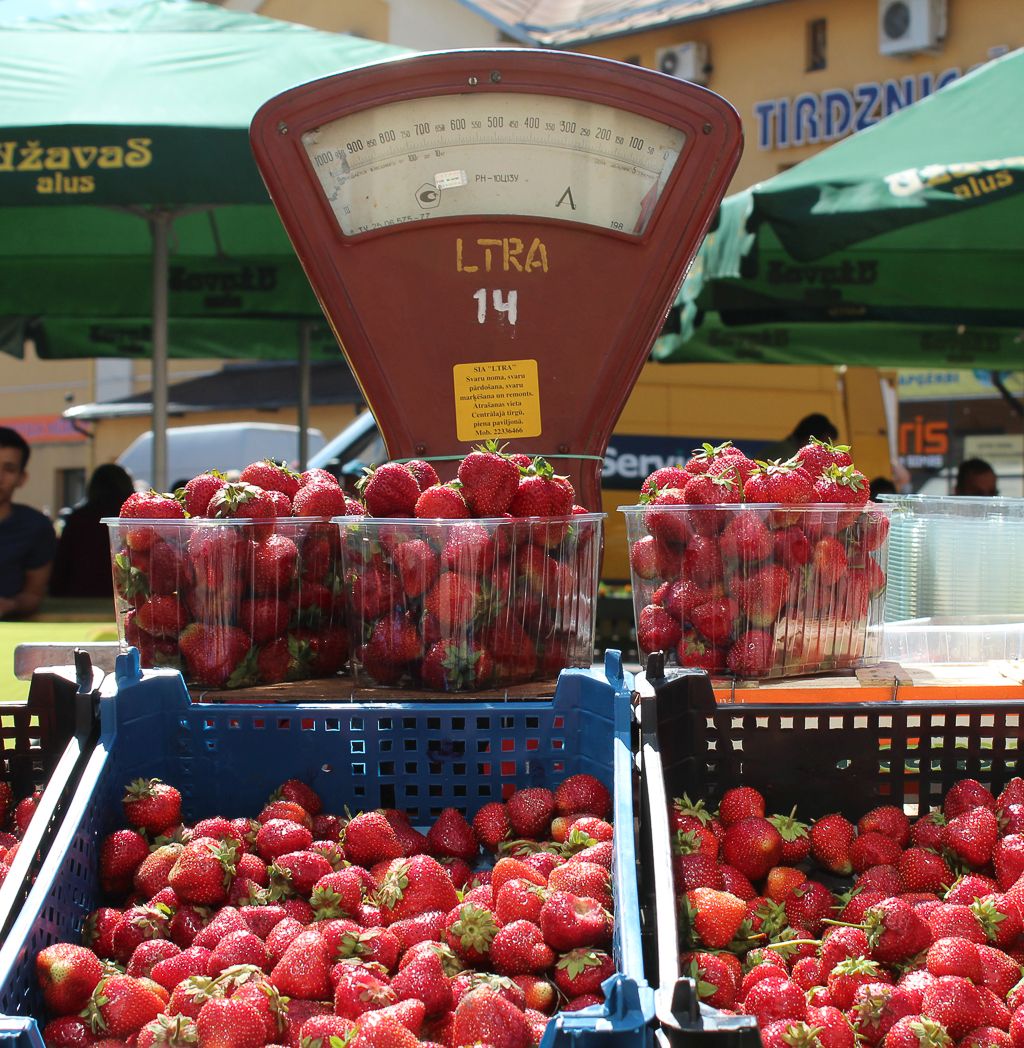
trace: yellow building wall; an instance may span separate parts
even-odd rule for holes
[[[258,11],[260,15],[293,22],[328,31],[341,32],[383,42],[388,40],[389,10],[386,0],[265,0]]]
[[[745,131],[745,152],[729,191],[751,185],[803,160],[830,143],[782,148],[760,149],[757,138],[756,102],[781,98],[793,99],[802,92],[820,93],[836,87],[852,92],[857,85],[958,68],[962,72],[989,58],[989,48],[1004,46],[1011,49],[1024,45],[1024,10],[1020,0],[948,0],[947,40],[939,52],[896,57],[878,54],[878,0],[785,0],[779,3],[750,8],[665,28],[579,46],[575,50],[620,60],[633,60],[654,69],[656,49],[691,41],[707,43],[712,70],[706,86],[731,102],[741,116]],[[814,19],[827,20],[827,64],[824,69],[807,72],[807,25]]]

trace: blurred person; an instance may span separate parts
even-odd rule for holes
[[[88,482],[86,499],[68,515],[58,543],[50,584],[50,595],[62,597],[113,598],[113,589],[107,526],[101,523],[102,517],[118,517],[121,505],[134,491],[133,479],[121,466],[111,463],[98,466]]]
[[[984,460],[979,458],[965,459],[959,466],[954,489],[954,495],[961,496],[972,496],[993,497],[999,494],[996,474],[992,466]]]
[[[27,465],[30,455],[30,446],[17,431],[9,427],[0,426],[0,619],[26,617],[36,613],[45,597],[56,546],[54,527],[48,517],[36,509],[13,501],[14,493],[28,481]]]
[[[814,437],[834,443],[838,438],[838,429],[826,415],[819,413],[812,413],[801,419],[786,438],[763,449],[759,457],[765,460],[786,460],[792,457]]]
[[[872,479],[869,486],[871,501],[876,501],[881,494],[897,494],[897,487],[893,480],[884,476],[879,476]]]

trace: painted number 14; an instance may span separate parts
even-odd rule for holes
[[[499,290],[490,291],[491,307],[496,314],[505,314],[509,324],[515,325],[517,320],[517,290],[510,290],[506,294]],[[477,302],[477,319],[479,324],[483,324],[487,321],[488,305],[488,289],[482,288],[476,291],[473,296]]]

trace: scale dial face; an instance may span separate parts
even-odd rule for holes
[[[341,230],[347,236],[434,218],[489,215],[560,219],[635,236],[643,234],[686,141],[685,131],[631,112],[589,100],[531,93],[493,92],[485,94],[450,94],[408,99],[360,111],[304,132],[301,142]]]

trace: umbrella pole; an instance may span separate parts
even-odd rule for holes
[[[305,471],[307,467],[309,447],[309,417],[311,397],[311,324],[307,321],[300,323],[299,355],[298,424],[298,467],[300,471]]]
[[[148,217],[152,241],[152,306],[151,329],[152,355],[152,485],[158,491],[165,491],[169,482],[167,449],[168,391],[168,254],[169,230],[174,217],[167,211],[154,210]]]

